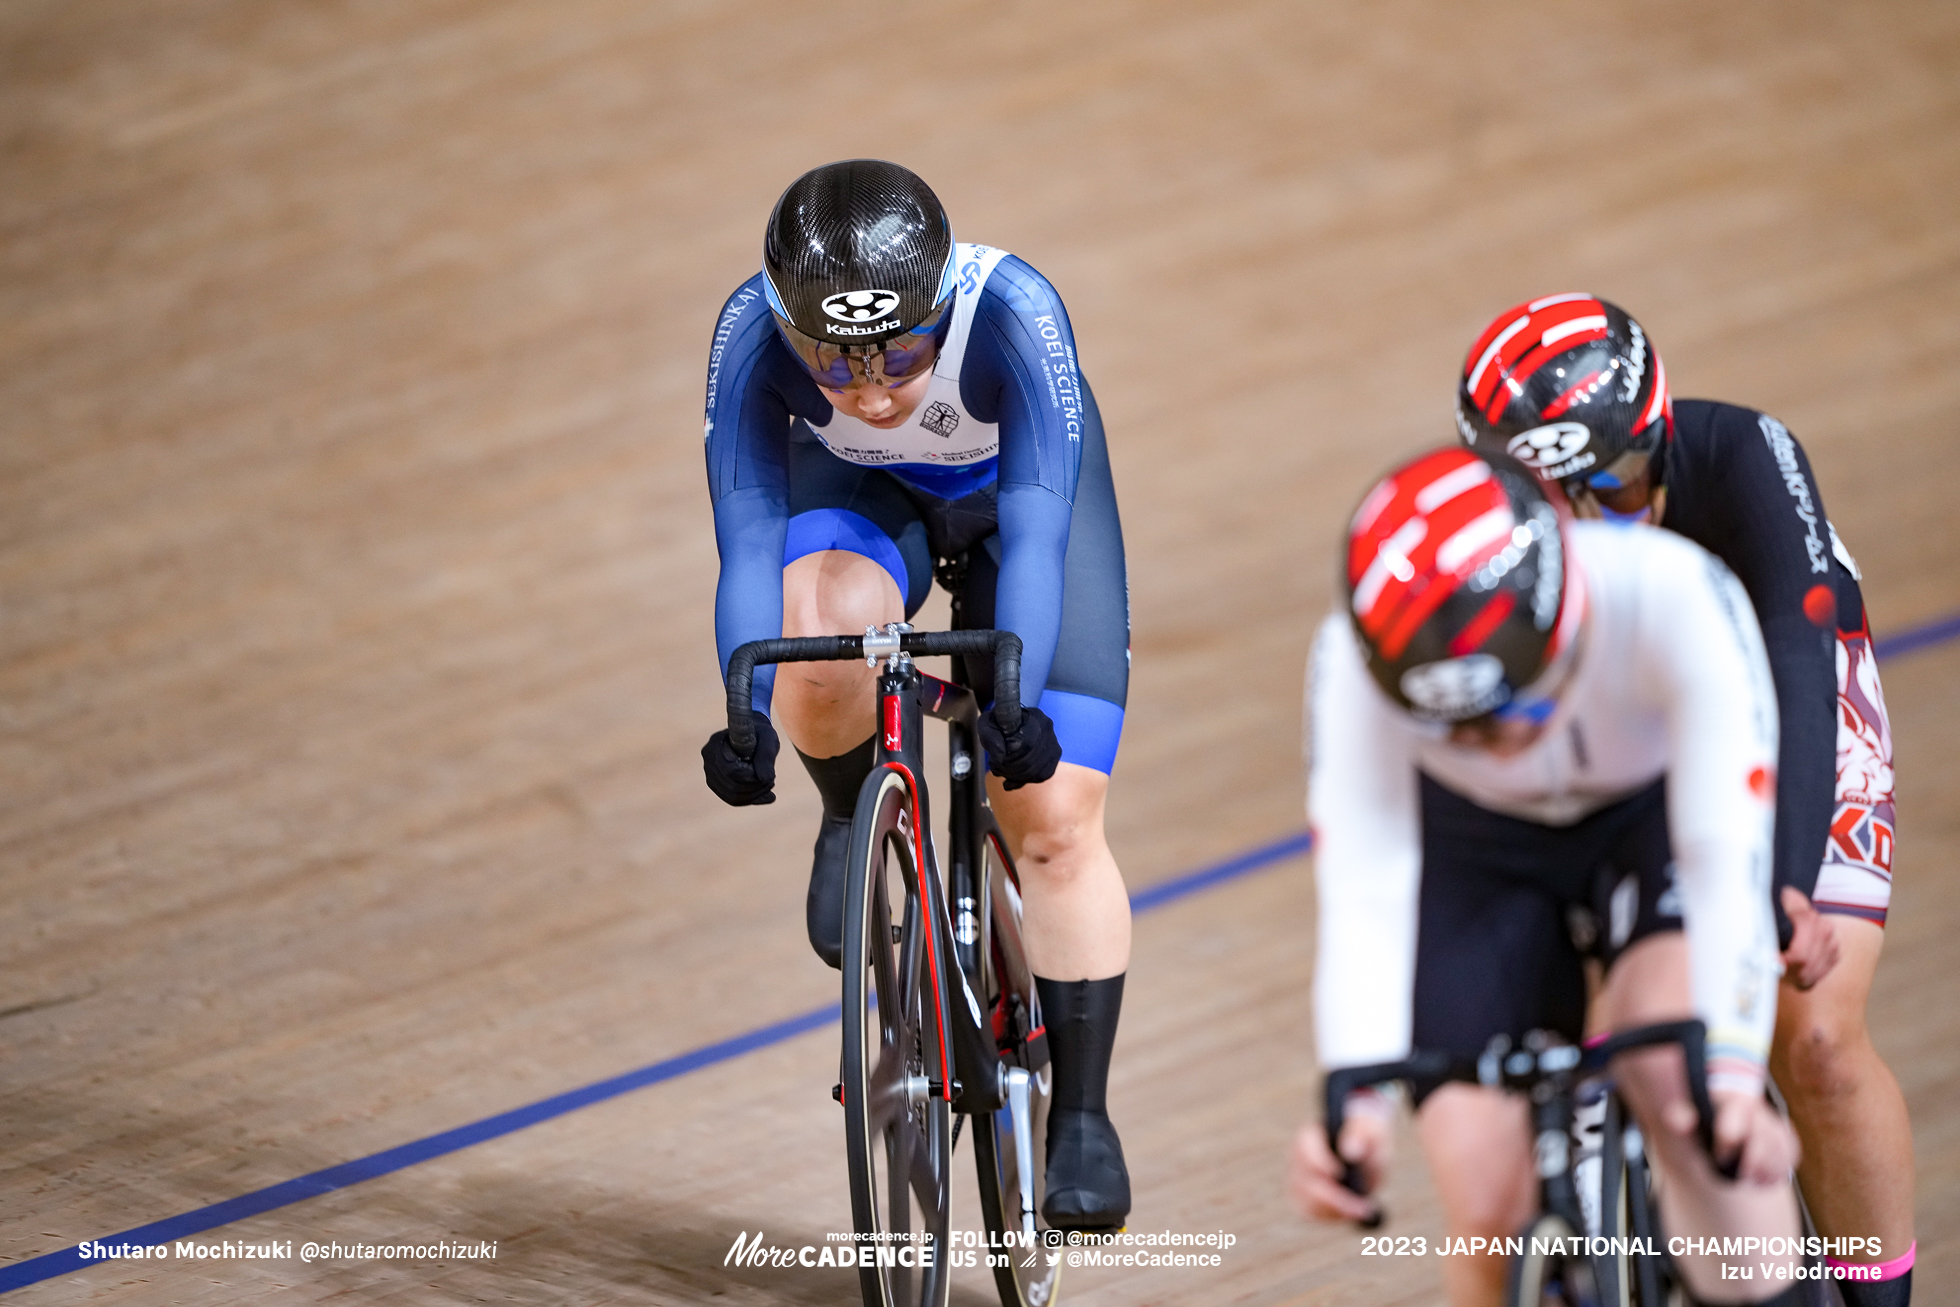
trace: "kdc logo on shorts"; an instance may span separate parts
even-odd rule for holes
[[[861,323],[882,317],[893,310],[899,301],[898,293],[884,289],[865,289],[834,294],[821,301],[822,311],[832,319],[847,323]]]

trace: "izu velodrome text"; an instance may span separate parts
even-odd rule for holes
[[[1562,1237],[1459,1237],[1439,1241],[1432,1249],[1424,1237],[1367,1237],[1362,1240],[1362,1254],[1388,1256],[1523,1256],[1527,1253],[1544,1256],[1588,1256],[1661,1255],[1652,1237],[1572,1236]],[[1672,1236],[1665,1241],[1670,1256],[1783,1257],[1883,1258],[1882,1240],[1872,1237],[1716,1237]]]

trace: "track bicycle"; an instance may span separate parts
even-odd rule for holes
[[[1713,1157],[1713,1107],[1707,1090],[1704,1023],[1693,1019],[1634,1028],[1577,1047],[1548,1032],[1534,1031],[1516,1039],[1500,1034],[1474,1059],[1437,1052],[1418,1052],[1401,1061],[1337,1070],[1325,1078],[1325,1127],[1336,1157],[1347,1097],[1359,1088],[1412,1079],[1453,1081],[1500,1088],[1527,1096],[1531,1104],[1534,1159],[1540,1182],[1540,1212],[1526,1227],[1511,1272],[1508,1300],[1514,1307],[1662,1307],[1685,1300],[1662,1240],[1643,1134],[1606,1073],[1613,1057],[1636,1049],[1677,1045],[1683,1050],[1700,1145]],[[1364,1192],[1358,1167],[1348,1164],[1342,1181],[1354,1192]],[[1589,1241],[1580,1252],[1579,1237],[1607,1239],[1600,1252]]]
[[[756,737],[749,710],[754,666],[804,661],[881,660],[874,764],[860,791],[849,841],[843,937],[842,1076],[833,1093],[844,1109],[860,1286],[866,1307],[944,1307],[950,1290],[948,1234],[951,1160],[962,1124],[971,1116],[988,1258],[1003,1307],[1046,1307],[1056,1301],[1061,1257],[1042,1246],[1038,1219],[1045,1172],[1034,1151],[1045,1138],[1052,1078],[1038,993],[1022,944],[1020,891],[1014,863],[987,801],[976,726],[980,707],[965,675],[966,658],[993,658],[996,718],[1010,734],[1019,724],[1020,639],[1008,631],[919,632],[896,622],[863,634],[754,641],[733,652],[726,677],[730,744],[739,755],[751,757]],[[949,865],[942,870],[933,836],[923,748],[924,717],[943,719],[949,727]],[[920,671],[913,658],[950,655],[955,661],[951,682]]]

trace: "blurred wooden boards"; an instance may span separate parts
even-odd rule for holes
[[[886,153],[922,171],[950,204],[960,234],[1024,254],[1062,288],[1109,429],[1130,551],[1136,670],[1111,834],[1138,886],[1297,828],[1299,668],[1332,579],[1331,542],[1367,477],[1399,454],[1442,439],[1459,352],[1491,312],[1533,293],[1586,286],[1641,315],[1682,393],[1769,407],[1806,443],[1883,633],[1960,609],[1960,543],[1943,488],[1959,471],[1960,13],[1939,4],[1644,4],[1615,11],[1391,3],[1323,14],[1277,4],[938,7],[888,35],[788,6],[578,4],[9,6],[0,16],[0,789],[0,1011],[4,1119],[0,1255],[19,1259],[218,1200],[584,1084],[808,1008],[831,982],[802,943],[801,880],[816,806],[793,774],[772,810],[726,811],[700,787],[695,752],[718,711],[709,620],[715,566],[696,440],[706,341],[720,298],[753,268],[765,208],[797,171],[832,157]],[[846,1222],[828,1035],[819,1035],[243,1226],[237,1236],[508,1239],[495,1265],[109,1266],[27,1291],[48,1299],[228,1302],[286,1284],[310,1300],[849,1301],[849,1284],[720,1270],[738,1229],[813,1238]],[[1241,1241],[1217,1276],[1079,1274],[1091,1301],[1420,1302],[1434,1297],[1427,1266],[1357,1259],[1352,1233],[1303,1229],[1280,1194],[1281,1148],[1307,1106],[1308,876],[1298,863],[1143,918],[1114,1095],[1139,1187],[1138,1228],[1234,1229]],[[1915,1108],[1925,1282],[1960,1276],[1956,1018],[1924,996],[1953,985],[1958,651],[1948,646],[1885,668],[1901,746],[1901,885],[1874,1020]],[[1430,1216],[1413,1166],[1394,1198],[1411,1233]]]

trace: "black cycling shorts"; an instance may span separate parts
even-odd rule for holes
[[[1608,966],[1638,939],[1682,926],[1668,833],[1664,780],[1563,828],[1543,825],[1484,809],[1425,775],[1421,777],[1422,867],[1412,1038],[1413,1047],[1476,1057],[1494,1036],[1547,1028],[1577,1042],[1583,1035],[1588,995],[1583,958],[1597,957]],[[1418,1104],[1441,1083],[1434,1081],[1413,1086]]]

